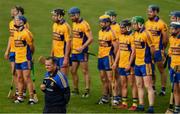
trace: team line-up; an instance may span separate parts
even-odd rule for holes
[[[172,85],[172,91],[170,103],[168,110],[178,113],[180,112],[180,33],[180,11],[172,11],[170,15],[170,26],[169,30],[165,23],[158,15],[160,8],[156,5],[149,5],[147,9],[148,20],[145,22],[144,18],[140,16],[135,16],[130,19],[125,19],[118,23],[116,21],[117,13],[113,10],[104,11],[106,13],[99,17],[99,24],[101,28],[99,31],[98,40],[98,44],[99,48],[98,53],[98,68],[102,85],[102,97],[98,100],[98,104],[105,104],[110,102],[113,107],[114,108],[143,111],[145,110],[144,93],[144,88],[147,90],[149,106],[147,110],[148,113],[154,113],[154,106],[155,94],[157,94],[155,86],[156,79],[155,68],[155,64],[161,76],[161,89],[159,93],[160,96],[166,96],[166,87],[167,75],[165,69],[167,65]],[[51,12],[53,21],[52,32],[52,42],[51,57],[46,58],[44,63],[47,71],[43,82],[40,89],[45,93],[45,103],[44,112],[66,112],[66,105],[70,98],[70,90],[66,76],[68,73],[68,68],[71,73],[73,82],[71,95],[80,95],[78,84],[79,80],[77,71],[80,66],[84,77],[85,87],[84,92],[82,95],[83,98],[88,98],[90,94],[90,78],[88,66],[89,53],[88,48],[93,42],[93,36],[88,22],[80,16],[80,9],[76,7],[72,7],[68,11],[69,18],[73,21],[72,26],[69,25],[64,18],[65,13],[64,9],[60,8],[55,9]],[[33,41],[33,36],[29,29],[29,25],[26,18],[23,16],[24,12],[23,8],[19,6],[16,6],[11,9],[12,20],[9,24],[10,35],[8,45],[5,54],[5,58],[10,60],[14,83],[16,88],[15,99],[14,103],[20,103],[24,101],[24,94],[27,88],[29,92],[29,104],[34,104],[38,101],[35,95],[35,87],[31,78],[30,74],[32,67],[32,57],[35,51],[35,47]],[[132,103],[131,107],[128,107],[128,83],[131,87],[132,96]],[[164,52],[168,47],[168,53]]]

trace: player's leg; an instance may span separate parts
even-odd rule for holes
[[[128,98],[127,94],[128,96],[128,88],[127,90],[128,86],[127,81],[128,81],[127,76],[123,75],[120,76],[121,80],[121,86],[122,100],[122,104],[120,106],[121,109],[127,109],[128,107],[128,103],[127,102]]]
[[[137,110],[142,111],[144,111],[144,84],[142,76],[138,76],[134,77],[136,78],[136,83],[138,91],[138,96],[139,104],[137,108]]]
[[[132,91],[132,99],[133,97],[132,102],[133,103],[132,106],[128,109],[131,110],[136,110],[138,101],[138,92],[136,84],[136,81],[134,73],[133,73],[129,75],[128,78],[128,84],[130,84]]]
[[[138,96],[139,104],[137,108],[138,111],[144,111],[144,85],[143,78],[142,74],[141,69],[142,66],[139,66],[135,65],[134,69],[136,81],[136,84],[138,92]]]
[[[33,83],[30,75],[30,68],[28,62],[25,62],[21,65],[23,65],[23,77],[28,89],[29,95],[29,104],[35,104],[34,97],[33,87]]]
[[[107,75],[105,71],[106,70],[105,67],[106,61],[105,63],[105,58],[98,58],[98,68],[100,76],[100,77],[102,84],[102,97],[101,97],[99,101],[98,99],[98,104],[104,104],[109,103],[109,89],[108,91],[109,85]]]
[[[155,87],[156,82],[156,78],[155,69],[155,65],[156,64],[152,63],[152,68],[153,72],[152,73],[152,77],[153,89],[156,95],[156,85]]]
[[[164,51],[160,50],[159,50],[155,52],[155,58],[154,59],[157,66],[157,68],[159,71],[161,75],[161,91],[159,95],[162,96],[166,95],[165,94],[166,86],[167,77],[166,72],[164,66],[164,62],[165,58],[164,55]]]
[[[154,91],[152,87],[152,76],[146,75],[148,76],[144,76],[143,78],[145,87],[147,90],[148,94],[149,108],[147,112],[149,113],[153,113],[154,112],[154,108],[153,105],[154,107],[154,102],[155,96],[154,95]]]
[[[108,79],[105,71],[104,70],[100,70],[99,72],[101,81],[102,83],[102,97],[98,100],[98,104],[104,104],[109,103],[109,99],[108,90],[109,83],[108,85]]]
[[[118,69],[116,69],[115,80],[115,86],[117,87],[116,91],[117,91],[119,103],[120,103],[122,99],[121,96],[122,96],[121,93],[121,82],[120,77],[118,71]]]
[[[113,98],[112,99],[112,105],[118,105],[119,103],[118,98],[118,94],[116,90],[117,88],[115,84],[115,76],[113,75],[113,71],[111,70],[106,70],[106,74],[108,79],[108,81],[111,85]]]
[[[161,75],[161,88],[162,86],[161,90],[160,95],[163,96],[165,95],[166,87],[167,77],[165,69],[163,66],[163,61],[158,62],[156,63],[159,71]]]
[[[180,94],[180,83],[176,83],[178,82],[174,83],[174,95],[175,107],[174,112],[176,113],[180,113],[180,96],[179,98]]]
[[[79,78],[77,72],[79,66],[79,62],[75,61],[72,61],[71,71],[73,83],[73,88],[74,90],[72,92],[73,95],[78,95],[79,93],[78,82],[79,84]]]
[[[11,74],[12,72],[13,77],[12,77],[14,81],[14,83],[16,90],[15,96],[18,95],[18,83],[17,78],[18,80],[17,75],[15,68],[15,62],[10,62],[11,70]]]
[[[67,66],[63,66],[64,58],[64,57],[60,58],[59,59],[59,65],[61,72],[67,76],[68,74],[68,64]]]
[[[89,73],[88,62],[86,61],[82,62],[80,62],[80,64],[84,78],[85,82],[85,89],[84,93],[82,97],[88,97],[89,96],[90,88],[90,77]]]
[[[18,89],[18,96],[16,100],[13,102],[18,103],[20,103],[24,101],[23,96],[23,74],[21,69],[16,67],[16,71],[18,79],[17,78],[17,83],[18,87],[17,85]],[[17,63],[16,66],[18,66]]]

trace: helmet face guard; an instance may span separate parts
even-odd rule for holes
[[[179,29],[180,27],[180,23],[178,22],[171,22],[170,27],[170,28]]]

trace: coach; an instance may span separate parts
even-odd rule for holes
[[[66,107],[69,101],[70,97],[70,90],[66,76],[63,74],[58,70],[57,71],[57,67],[55,63],[55,59],[52,57],[47,57],[45,61],[45,67],[47,71],[44,78],[43,83],[40,87],[41,89],[45,94],[45,104],[43,113],[66,113]]]

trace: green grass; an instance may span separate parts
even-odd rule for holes
[[[169,24],[169,12],[173,10],[179,10],[180,0],[1,0],[0,3],[0,51],[0,62],[0,81],[1,79],[0,88],[0,112],[9,112],[18,113],[22,112],[41,113],[43,108],[43,93],[40,91],[39,86],[43,78],[45,70],[43,66],[37,63],[37,58],[41,55],[46,56],[50,54],[52,29],[52,24],[50,11],[55,8],[61,7],[67,10],[73,6],[77,6],[81,9],[82,13],[82,17],[88,21],[91,27],[95,41],[90,48],[91,52],[97,53],[97,42],[99,26],[98,23],[98,17],[103,14],[105,10],[112,9],[118,12],[118,22],[125,18],[129,18],[136,15],[143,15],[146,19],[146,9],[149,4],[157,4],[161,7],[160,16],[165,22]],[[5,51],[9,35],[8,28],[8,24],[11,19],[10,16],[10,8],[15,5],[22,5],[25,9],[25,16],[27,17],[30,24],[30,28],[34,36],[36,51],[34,56],[35,60],[35,71],[37,91],[39,99],[39,104],[32,106],[27,105],[27,102],[19,105],[15,104],[10,100],[6,97],[8,93],[10,85],[11,79],[11,74],[9,68],[9,61],[4,60],[3,56]],[[101,95],[101,84],[97,68],[97,59],[93,57],[90,57],[89,65],[92,85],[92,90],[90,98],[86,99],[81,99],[80,96],[72,97],[70,103],[68,107],[68,112],[72,112],[76,113],[83,112],[93,113],[97,112],[108,113],[116,113],[129,112],[125,110],[115,110],[110,108],[109,105],[97,105],[95,104]],[[167,91],[167,96],[163,97],[156,96],[155,105],[155,111],[164,113],[168,106],[170,90],[170,85],[168,80]],[[80,82],[79,86],[82,92],[84,85],[82,75],[80,71]],[[160,80],[158,74],[157,85],[157,89],[160,90]],[[69,78],[70,86],[72,82],[70,74]],[[65,19],[66,18],[71,23],[66,15]],[[146,101],[146,106],[148,105]]]

